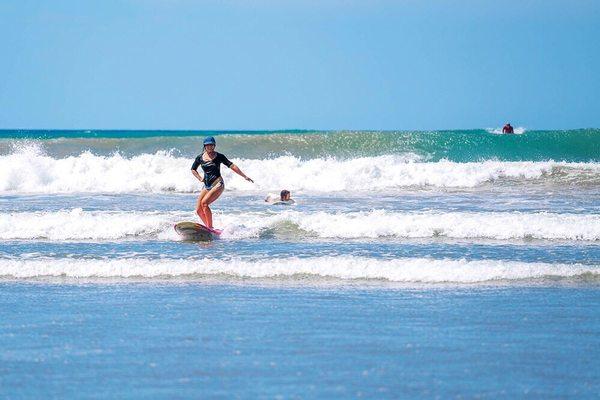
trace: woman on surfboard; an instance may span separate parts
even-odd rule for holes
[[[220,172],[220,165],[224,164],[246,180],[253,183],[253,180],[247,176],[234,164],[224,155],[215,151],[216,143],[214,137],[206,137],[203,142],[204,150],[202,154],[196,157],[191,169],[192,174],[201,182],[204,184],[197,201],[196,212],[207,228],[213,230],[212,214],[209,205],[219,198],[224,190],[224,182]],[[202,178],[197,170],[200,165],[203,171],[203,176]]]

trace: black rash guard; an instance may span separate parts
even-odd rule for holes
[[[204,184],[208,186],[212,185],[213,182],[221,176],[220,171],[220,164],[225,164],[228,168],[233,164],[226,156],[220,153],[216,153],[216,156],[210,161],[203,161],[203,154],[197,156],[192,166],[191,170],[197,170],[199,166],[201,166],[204,174]]]

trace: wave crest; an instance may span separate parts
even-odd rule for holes
[[[403,154],[340,160],[333,158],[321,158],[306,160],[291,156],[260,160],[233,160],[257,183],[253,185],[236,176],[224,166],[222,171],[228,188],[239,191],[267,190],[279,190],[283,187],[296,191],[380,191],[414,187],[470,188],[498,181],[510,181],[527,182],[542,179],[559,181],[600,183],[600,163],[538,162],[518,162],[490,161],[459,163],[450,161],[424,162],[415,154]],[[43,154],[38,147],[29,146],[9,155],[0,156],[0,193],[67,193],[90,192],[118,193],[135,192],[170,192],[191,193],[199,190],[201,185],[190,173],[191,159],[174,156],[170,153],[162,151],[151,154],[143,154],[128,158],[116,153],[110,156],[99,156],[87,151],[79,155],[58,159]]]
[[[109,155],[116,149],[129,157],[145,153],[152,154],[164,149],[173,149],[182,156],[193,157],[202,149],[203,136],[217,136],[220,152],[246,159],[263,159],[289,155],[307,159],[334,157],[344,159],[414,153],[435,162],[444,159],[458,162],[476,162],[480,160],[527,161],[562,160],[576,162],[599,161],[600,147],[600,130],[596,129],[533,131],[518,127],[515,135],[501,135],[501,128],[492,128],[485,130],[409,131],[290,131],[232,132],[132,131],[64,131],[60,132],[40,131],[0,131],[0,156],[10,151],[10,142],[41,142],[51,155],[61,157],[77,155],[86,150],[103,155]]]
[[[208,276],[227,278],[244,278],[291,279],[307,277],[349,280],[378,280],[394,282],[419,283],[471,283],[524,280],[547,278],[570,278],[588,276],[598,277],[600,271],[597,265],[532,263],[485,260],[472,261],[464,260],[417,258],[407,258],[388,260],[364,257],[346,256],[328,257],[296,258],[296,257],[261,260],[227,259],[190,259],[186,260],[130,258],[124,259],[50,259],[20,260],[0,259],[0,277],[22,279],[49,277],[94,278],[174,278],[187,279]]]
[[[552,240],[600,241],[600,215],[502,212],[431,212],[409,213],[378,210],[368,212],[334,213],[319,212],[313,213],[290,210],[282,212],[223,213],[215,212],[215,223],[224,229],[222,239],[241,239],[273,236],[278,237],[304,238],[309,237],[325,239],[334,238],[348,239],[369,238],[428,238],[443,237],[457,239],[525,240],[531,239]],[[175,240],[179,238],[173,230],[173,224],[183,220],[196,219],[192,212],[138,212],[86,211],[75,209],[55,212],[28,212],[0,214],[0,239],[11,240],[43,239],[50,240],[96,240],[101,241],[131,239]]]

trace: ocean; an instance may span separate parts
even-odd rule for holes
[[[106,131],[2,130],[0,134],[0,396],[7,398],[121,397],[282,398],[497,398],[597,398],[600,388],[600,129],[537,131],[518,128],[515,135],[503,135],[495,128],[479,130],[416,131]],[[213,205],[214,226],[224,230],[220,239],[207,243],[183,242],[172,228],[176,222],[198,219],[193,212],[200,185],[189,170],[207,135],[216,136],[217,148],[256,182],[249,183],[222,166],[226,190]],[[270,206],[263,198],[290,189],[296,205]]]

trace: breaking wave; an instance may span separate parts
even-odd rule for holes
[[[284,258],[260,260],[228,259],[163,259],[159,260],[142,258],[112,259],[44,259],[24,260],[0,259],[0,277],[18,279],[53,277],[86,278],[115,278],[119,279],[144,278],[199,278],[209,276],[215,277],[288,279],[303,278],[331,278],[345,280],[378,280],[394,282],[421,283],[473,283],[484,282],[587,277],[597,279],[600,272],[598,265],[531,263],[488,260],[473,261],[458,259],[405,258],[388,260],[374,258],[350,256],[336,256],[338,257]]]
[[[238,191],[269,190],[278,190],[284,187],[294,191],[355,192],[392,190],[410,187],[469,188],[496,182],[535,182],[540,180],[559,183],[588,184],[600,184],[600,163],[582,163],[547,161],[488,161],[460,163],[444,160],[433,162],[427,162],[415,154],[401,154],[340,160],[333,158],[302,159],[294,156],[283,156],[266,159],[238,159],[233,161],[257,182],[251,185],[223,166],[223,172],[227,188]],[[46,155],[39,146],[25,146],[17,151],[0,157],[0,193],[66,193],[99,192],[107,193],[164,192],[192,193],[199,190],[200,184],[190,173],[192,159],[175,156],[165,151],[128,157],[118,153],[108,156],[100,156],[87,151],[75,156],[56,158]]]
[[[431,161],[448,160],[458,162],[475,162],[494,159],[505,161],[542,161],[550,159],[577,162],[600,161],[600,130],[592,129],[533,131],[518,127],[515,131],[516,135],[501,135],[501,128],[479,130],[409,131],[266,131],[244,132],[152,131],[0,131],[0,155],[11,153],[13,144],[31,142],[39,144],[53,157],[75,156],[87,150],[100,155],[109,155],[116,150],[128,157],[143,154],[153,154],[157,151],[175,149],[177,154],[188,158],[195,157],[202,148],[202,141],[205,136],[216,136],[219,150],[228,155],[246,159],[265,159],[288,155],[304,159],[331,158],[346,159],[412,153]]]
[[[434,238],[512,240],[526,240],[530,239],[551,240],[600,241],[600,215],[505,212],[395,212],[380,210],[365,212],[335,213],[288,210],[280,212],[215,213],[215,224],[224,229],[222,239],[238,239],[268,237],[316,238],[321,239],[335,238],[348,239],[371,238]],[[192,212],[136,212],[114,211],[85,211],[78,208],[54,212],[25,212],[0,214],[0,240],[21,240],[40,239],[56,241],[71,240],[95,241],[134,240],[179,240],[173,229],[173,224],[180,221],[197,219]]]

